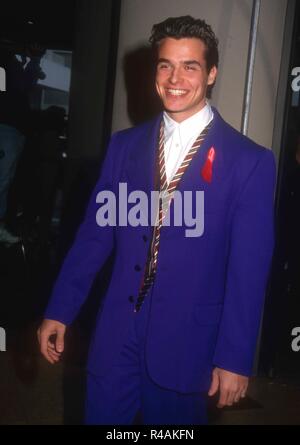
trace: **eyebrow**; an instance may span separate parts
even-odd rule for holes
[[[200,67],[201,69],[202,65],[196,60],[189,60],[182,62],[187,65],[196,65]]]
[[[202,67],[202,65],[196,60],[189,60],[181,62],[182,64],[187,65],[196,65],[200,67],[201,69]],[[170,60],[164,58],[159,58],[161,59],[158,59],[157,63],[169,63],[173,64],[172,63]]]
[[[159,59],[158,59],[157,63],[172,63],[167,59],[161,58]]]

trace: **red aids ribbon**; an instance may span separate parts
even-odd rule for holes
[[[201,171],[201,173],[202,177],[205,181],[210,183],[212,179],[212,169],[213,163],[215,159],[215,151],[214,147],[211,147],[208,153],[206,161]]]

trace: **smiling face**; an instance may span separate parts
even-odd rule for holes
[[[205,106],[207,87],[215,82],[217,72],[217,68],[213,67],[208,74],[205,56],[206,46],[199,38],[186,38],[176,39],[167,37],[160,42],[158,49],[158,58],[156,76],[156,89],[162,101],[165,110],[176,122],[181,122],[199,111]]]

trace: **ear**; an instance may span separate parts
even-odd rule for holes
[[[218,71],[217,67],[215,66],[213,66],[210,71],[208,76],[208,80],[207,85],[213,85],[215,83]]]

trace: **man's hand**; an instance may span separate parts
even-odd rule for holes
[[[216,367],[213,371],[211,387],[208,393],[209,396],[212,396],[216,394],[219,389],[220,394],[219,401],[217,407],[222,408],[225,406],[231,406],[235,403],[237,403],[240,399],[245,397],[249,382],[249,378],[241,375],[224,370]]]
[[[45,319],[40,327],[37,332],[38,339],[40,344],[40,349],[43,356],[52,364],[54,364],[59,361],[61,355],[64,349],[64,338],[66,329],[66,325],[57,321],[53,320]],[[54,342],[49,338],[56,335],[56,338]]]
[[[31,43],[33,44],[29,44],[26,48],[26,56],[27,54],[30,58],[34,57],[38,57],[39,58],[43,57],[46,51],[46,50],[44,47],[37,43]]]

